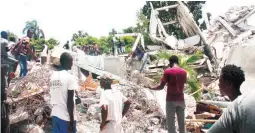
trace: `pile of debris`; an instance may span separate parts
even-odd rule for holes
[[[247,24],[247,20],[251,15],[255,13],[255,6],[243,6],[239,7],[233,7],[228,10],[225,14],[221,15],[217,18],[214,21],[208,30],[207,38],[206,41],[207,43],[211,48],[214,58],[210,63],[208,61],[208,64],[212,63],[208,67],[211,73],[215,73],[215,74],[217,78],[219,74],[222,67],[223,67],[227,64],[228,60],[232,53],[231,53],[234,48],[244,46],[244,45],[253,43],[255,40],[255,27],[252,26]],[[210,100],[223,101],[228,101],[229,99],[224,97],[220,97],[220,94],[218,86],[218,80],[213,81],[215,82],[209,83],[211,84],[206,87],[207,92],[211,92],[206,94],[205,94],[203,98],[207,100],[210,99]]]
[[[231,8],[224,14],[215,19],[213,23],[208,30],[208,32],[207,43],[213,48],[214,54],[219,64],[220,64],[218,69],[219,69],[225,65],[226,60],[229,55],[230,49],[239,45],[241,45],[250,40],[254,39],[255,29],[255,27],[248,25],[246,19],[255,13],[255,6],[243,6],[241,7],[235,7]]]
[[[33,67],[26,77],[22,78],[13,79],[11,85],[10,83],[8,94],[8,98],[7,100],[10,106],[10,116],[9,116],[11,126],[13,123],[15,128],[15,124],[19,124],[21,122],[25,121],[29,121],[32,123],[36,123],[42,127],[46,124],[45,123],[50,116],[51,108],[49,102],[50,99],[49,94],[49,78],[53,70],[51,67],[47,66],[42,66],[39,64],[37,64],[33,66]],[[23,132],[27,132],[29,131],[26,131],[31,129],[27,129]],[[15,130],[17,129],[12,129]]]

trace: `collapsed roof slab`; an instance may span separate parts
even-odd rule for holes
[[[246,43],[242,45],[241,45],[231,48],[227,59],[226,64],[235,64],[236,66],[240,66],[241,68],[245,73],[245,81],[241,86],[241,91],[242,93],[246,93],[253,89],[255,89],[255,53],[254,55],[255,48],[254,41],[255,43],[255,38],[253,38],[253,39]]]

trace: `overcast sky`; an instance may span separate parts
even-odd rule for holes
[[[59,40],[63,43],[67,40],[71,38],[72,34],[78,31],[78,30],[82,30],[89,33],[90,35],[99,37],[108,35],[108,32],[113,28],[119,31],[124,28],[135,25],[136,21],[136,12],[144,6],[146,0],[0,0],[0,6],[1,4],[0,13],[1,17],[0,24],[0,30],[8,30],[13,32],[20,37],[22,36],[22,30],[25,26],[25,22],[33,19],[37,20],[41,29],[45,32],[46,38],[54,37]],[[255,0],[240,0],[232,1],[221,0],[220,2],[213,0],[209,0],[203,10],[211,12],[215,16],[227,10],[230,6],[239,5],[248,5],[252,3],[254,4]]]

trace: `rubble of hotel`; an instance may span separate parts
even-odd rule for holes
[[[234,7],[230,9],[224,14],[215,19],[214,21],[207,24],[209,26],[205,40],[212,52],[212,58],[205,56],[194,64],[195,69],[204,69],[206,72],[198,74],[198,79],[202,82],[201,89],[195,93],[202,93],[201,101],[195,101],[191,94],[185,94],[186,106],[186,127],[189,132],[199,133],[209,128],[220,116],[224,108],[228,106],[229,102],[228,98],[220,96],[218,85],[218,78],[220,69],[225,65],[231,50],[234,47],[239,47],[246,43],[255,41],[255,28],[247,24],[247,20],[251,15],[255,13],[255,6],[244,6],[240,7]],[[18,130],[22,132],[36,133],[51,132],[52,128],[50,117],[51,109],[49,91],[49,79],[50,75],[55,68],[50,65],[43,66],[35,63],[32,67],[27,76],[21,79],[14,79],[9,87],[8,100],[10,107],[10,122],[13,130]],[[158,66],[167,66],[165,62],[155,64],[150,61],[141,73],[137,70],[131,70],[128,77],[122,78],[117,76],[121,82],[113,86],[118,88],[128,97],[132,100],[132,106],[123,121],[124,132],[129,133],[139,133],[143,132],[150,133],[166,133],[166,126],[164,104],[160,98],[165,90],[161,92],[150,91],[145,87],[154,83],[150,76],[163,71]],[[101,118],[99,104],[100,92],[101,88],[94,91],[83,90],[79,91],[79,95],[82,100],[81,104],[77,106],[76,112],[78,116],[77,127],[79,133],[95,133],[99,132],[100,120]],[[180,52],[195,51],[198,49],[203,49],[205,42],[202,46],[200,41],[194,41],[199,43],[177,50]],[[102,74],[106,71],[100,70],[100,71],[90,66],[87,66],[82,68],[98,75]],[[150,47],[158,50],[148,52],[148,56],[152,56],[164,47]],[[189,40],[183,41],[179,41],[176,45],[185,45]],[[176,52],[176,50],[170,50],[168,51]],[[81,85],[85,81],[80,81]]]

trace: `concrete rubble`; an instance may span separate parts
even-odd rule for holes
[[[214,59],[210,60],[206,55],[192,66],[199,72],[198,77],[203,84],[201,89],[203,94],[201,98],[204,103],[196,103],[195,99],[191,96],[185,94],[186,108],[186,125],[189,132],[198,132],[203,128],[208,129],[218,118],[223,108],[227,108],[229,99],[220,95],[218,84],[218,78],[221,68],[227,64],[232,63],[233,54],[237,48],[244,47],[255,42],[255,28],[247,24],[246,19],[254,13],[255,6],[245,6],[241,7],[234,7],[230,9],[224,14],[215,19],[210,26],[208,30],[206,41],[213,52]],[[50,117],[51,107],[49,102],[50,98],[49,93],[49,78],[51,73],[55,68],[49,65],[43,66],[36,64],[32,66],[29,73],[25,78],[19,79],[14,79],[9,88],[8,99],[10,106],[10,121],[14,131],[35,133],[52,132],[52,127]],[[163,71],[162,67],[166,66],[168,62],[162,61],[158,61],[156,65],[152,62],[144,68],[143,74],[136,70],[122,75],[129,75],[125,79],[121,79],[120,83],[113,86],[122,91],[124,95],[131,99],[132,104],[128,112],[123,121],[123,128],[125,133],[139,133],[143,132],[150,133],[166,133],[165,108],[165,98],[161,96],[166,94],[165,90],[156,92],[148,90],[146,87],[155,83],[151,76],[156,76]],[[76,112],[78,117],[77,126],[78,133],[98,133],[101,119],[101,113],[99,105],[100,93],[102,91],[99,87],[96,91],[79,91],[79,95],[83,103],[77,105]],[[188,46],[187,52],[185,49],[180,50],[181,52],[192,53],[202,49],[201,46]],[[207,108],[212,108],[217,111],[212,112]],[[155,55],[152,51],[149,56]],[[206,120],[209,118],[213,119],[212,121]],[[249,71],[250,67],[244,69]],[[85,82],[80,80],[80,83]],[[101,71],[97,73],[103,73]],[[253,56],[251,58],[255,59]]]

